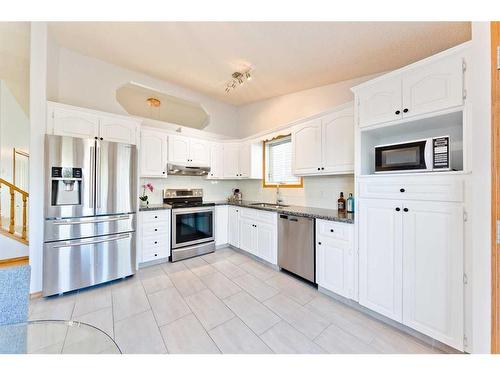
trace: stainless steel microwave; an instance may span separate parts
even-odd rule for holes
[[[397,143],[375,146],[375,173],[390,173],[413,172],[443,171],[451,169],[450,162],[450,136],[439,136],[441,137],[430,138],[410,141],[402,143]]]

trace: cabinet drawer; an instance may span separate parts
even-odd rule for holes
[[[262,210],[246,208],[242,208],[240,212],[240,218],[247,219],[253,221],[257,221],[268,224],[275,224],[277,219],[277,215],[275,212],[271,212]]]
[[[142,235],[145,237],[149,236],[170,235],[170,226],[168,222],[157,222],[159,223],[145,224],[143,226],[143,231]]]
[[[154,223],[158,222],[167,221],[169,220],[171,214],[171,210],[155,210],[153,211],[145,211],[141,212],[142,218],[143,223]]]
[[[360,198],[378,198],[435,201],[462,202],[464,199],[464,192],[463,181],[430,181],[424,178],[421,182],[413,181],[362,181],[359,185]]]
[[[163,235],[161,236],[150,236],[142,238],[142,247],[143,261],[145,261],[167,257],[170,252],[168,237]]]
[[[322,237],[326,240],[330,239],[346,241],[350,241],[351,239],[352,224],[347,224],[339,223],[331,221],[317,219],[316,221],[318,238]]]
[[[240,218],[244,219],[255,220],[257,219],[258,210],[247,208],[243,208],[242,206],[239,210],[240,214]]]

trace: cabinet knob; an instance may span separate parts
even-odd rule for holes
[[[99,138],[97,136],[93,138],[97,140]]]
[[[334,229],[330,229],[330,232],[333,233],[334,231]]]
[[[103,137],[101,137],[100,140],[103,140]]]
[[[157,244],[159,242],[155,241],[154,244]]]
[[[404,208],[403,210],[404,212],[408,212],[410,210],[408,208]]]
[[[156,216],[153,218],[157,219],[159,217]]]
[[[165,174],[165,171],[163,171],[162,174]]]
[[[400,110],[398,110],[394,112],[396,113],[394,114],[399,115],[401,113]]]
[[[318,245],[321,245],[323,243],[319,242],[318,241]]]
[[[159,255],[155,253],[154,256],[157,257]]]
[[[395,210],[399,212],[400,210],[399,206],[398,208],[397,206]]]
[[[319,166],[317,169],[318,171],[322,169],[320,168]]]
[[[403,189],[402,187],[400,190],[401,193],[404,193],[405,191],[404,187]]]
[[[322,167],[321,170],[324,170],[326,168]]]
[[[155,233],[158,229],[156,228],[154,229]]]
[[[407,113],[409,111],[408,108],[404,108],[406,109],[403,109],[403,113]]]

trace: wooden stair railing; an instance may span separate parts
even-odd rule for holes
[[[8,230],[7,230],[0,226],[0,232],[7,232],[11,238],[17,239],[26,244],[28,244],[27,235],[27,201],[30,194],[11,183],[5,180],[0,178],[0,191],[2,191],[2,185],[8,186],[10,197],[9,203],[10,209],[9,226]],[[22,200],[22,230],[20,235],[16,233],[15,228],[15,193],[21,194]],[[1,211],[0,216],[1,218]]]

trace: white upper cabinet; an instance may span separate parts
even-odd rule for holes
[[[461,204],[433,202],[408,201],[403,203],[403,324],[432,337],[446,344],[459,349],[463,348],[463,209]]]
[[[356,99],[359,127],[365,127],[394,121],[415,116],[421,116],[463,105],[465,96],[464,79],[467,50],[465,46],[459,46],[411,65],[364,83],[352,89],[356,95]]]
[[[102,138],[102,140],[130,144],[137,144],[137,134],[140,124],[140,120],[109,114],[88,109],[70,106],[52,102],[48,102],[47,109],[47,133],[56,135],[67,136],[82,138]]]
[[[101,117],[100,122],[100,137],[107,141],[131,144],[136,144],[137,131],[138,127],[138,122],[134,120],[127,121],[121,118],[113,117]]]
[[[169,136],[169,156],[168,158],[170,163],[185,165],[206,166],[210,166],[210,145],[207,141],[179,136],[173,136]]]
[[[293,156],[293,171],[295,175],[315,174],[321,172],[322,157],[321,144],[322,131],[321,124],[321,118],[303,123],[295,128],[292,134]]]
[[[141,160],[141,166],[140,175],[143,177],[166,177],[167,160],[168,154],[167,150],[168,144],[168,139],[167,135],[161,132],[143,129],[141,132],[141,146],[140,150]]]
[[[353,108],[350,107],[331,114],[322,118],[322,169],[322,173],[354,172],[354,123]]]
[[[224,165],[224,145],[215,143],[210,146],[210,159],[211,163],[210,167],[210,171],[207,178],[212,179],[217,179],[223,177]]]
[[[451,56],[409,71],[402,76],[402,111],[404,117],[415,116],[448,108],[459,106],[463,104],[463,59],[459,56]]]
[[[228,143],[223,145],[223,176],[226,178],[239,178],[239,144],[232,144]]]
[[[293,173],[298,176],[307,175],[327,175],[345,173],[352,173],[354,168],[354,124],[353,107],[350,105],[320,118],[308,121],[296,126],[292,133],[293,155]]]
[[[359,91],[357,97],[359,121],[359,126],[361,127],[397,120],[402,118],[401,103],[401,95],[402,85],[400,76],[396,76],[373,84]]]
[[[239,149],[239,177],[246,178],[250,177],[251,171],[251,149],[249,148],[252,146],[248,143],[241,143]]]
[[[383,200],[360,199],[358,204],[359,218],[359,303],[364,306],[381,314],[399,322],[402,321],[402,217],[401,201]]]

